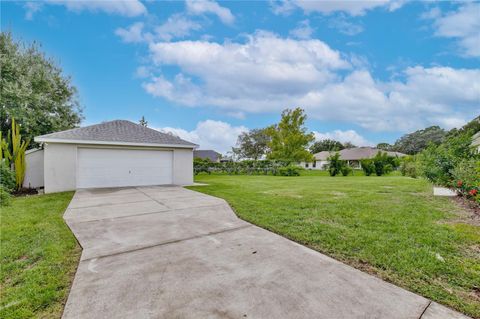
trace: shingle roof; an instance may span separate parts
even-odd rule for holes
[[[339,151],[340,155],[340,159],[345,160],[358,160],[362,159],[373,158],[379,151],[385,152],[385,151],[378,149],[370,147],[360,147],[354,148],[346,149]],[[334,154],[335,152],[322,151],[318,153],[314,154],[316,160],[326,160],[329,156]],[[405,154],[397,152],[392,152],[388,151],[386,152],[389,156],[400,157],[405,156]]]
[[[62,131],[36,137],[34,141],[41,142],[48,140],[49,142],[84,141],[93,141],[98,143],[105,142],[108,144],[113,144],[117,142],[121,144],[148,144],[171,145],[176,145],[195,148],[196,144],[186,141],[174,135],[167,133],[163,133],[153,129],[125,120],[115,120],[94,125]]]
[[[195,150],[194,153],[194,157],[197,158],[205,159],[207,158],[214,162],[221,158],[222,155],[219,153],[213,150]]]

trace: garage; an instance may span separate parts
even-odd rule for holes
[[[74,190],[82,188],[100,188],[157,185],[191,185],[193,181],[193,151],[198,145],[181,139],[177,136],[159,131],[125,120],[117,120],[36,137],[35,142],[42,144],[43,152],[43,171],[36,175],[43,176],[43,185],[46,193]],[[27,168],[29,163],[27,157]]]
[[[78,148],[78,155],[77,188],[121,187],[126,186],[139,186],[154,185],[173,184],[173,151],[150,150],[124,149]]]

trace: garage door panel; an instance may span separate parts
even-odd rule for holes
[[[173,151],[167,151],[143,150],[121,149],[102,149],[78,148],[77,188],[112,187],[153,185],[172,184],[173,164]]]

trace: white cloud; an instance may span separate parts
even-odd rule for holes
[[[201,41],[183,41],[167,43],[163,42],[150,44],[150,50],[153,61],[156,66],[172,65],[180,67],[181,71],[172,81],[162,77],[153,78],[151,82],[144,85],[149,93],[188,105],[209,104],[236,111],[258,112],[270,109],[277,110],[279,100],[302,96],[317,86],[328,83],[337,76],[331,70],[350,68],[349,63],[342,59],[339,52],[333,50],[320,40],[303,40],[283,39],[269,33],[258,32],[243,43],[228,42],[223,44]],[[190,77],[200,79],[201,84],[191,81]],[[280,107],[286,106],[282,100]],[[239,109],[236,105],[243,105]]]
[[[360,16],[365,14],[369,10],[381,7],[385,8],[390,11],[394,11],[402,7],[406,0],[369,0],[365,1],[359,0],[330,0],[322,1],[300,0],[286,0],[284,1],[271,1],[272,11],[276,14],[289,14],[297,7],[302,9],[306,13],[319,12],[325,14],[331,14],[335,12],[343,12],[353,16]]]
[[[45,3],[65,6],[68,10],[76,12],[86,11],[99,12],[105,12],[110,14],[114,14],[129,17],[134,17],[142,15],[147,13],[146,7],[138,0],[74,0],[76,1],[68,0],[46,0]]]
[[[142,22],[138,22],[133,24],[129,27],[125,29],[126,28],[118,28],[115,30],[115,34],[121,38],[123,42],[130,43],[135,43],[142,42],[146,39],[144,39],[143,30],[144,25]]]
[[[437,7],[423,14],[421,17],[434,20],[435,35],[441,37],[453,38],[458,39],[458,43],[461,48],[461,53],[466,56],[475,57],[480,57],[480,3],[471,2],[461,6],[456,10],[442,15],[442,13]]]
[[[480,106],[480,69],[456,69],[448,67],[435,67],[427,68],[420,66],[407,68],[401,72],[399,80],[387,81],[375,80],[370,73],[353,60],[347,62],[340,53],[319,40],[297,40],[278,37],[271,33],[257,32],[242,43],[226,42],[222,44],[202,41],[187,41],[150,43],[150,51],[154,67],[161,69],[164,65],[177,67],[181,70],[172,79],[163,75],[150,77],[144,84],[145,90],[152,95],[191,107],[202,106],[216,107],[225,113],[236,114],[278,112],[287,107],[302,106],[311,118],[327,121],[342,121],[359,125],[370,130],[387,131],[407,131],[438,123],[449,128],[475,116]],[[353,64],[361,68],[342,75],[340,71],[351,70]]]
[[[338,16],[331,18],[328,24],[329,27],[332,28],[336,29],[340,32],[344,34],[352,36],[362,32],[364,30],[362,26],[358,24],[353,23],[347,20],[345,16],[342,14],[338,15]]]
[[[183,38],[190,35],[192,31],[199,30],[203,27],[199,23],[192,20],[181,14],[172,14],[163,24],[155,26],[150,25],[146,25],[142,22],[137,22],[126,28],[118,28],[114,31],[117,36],[121,37],[124,42],[129,43],[135,43],[144,42],[149,43],[156,40],[163,41],[170,41],[179,38]],[[145,31],[145,29],[152,30],[154,31]]]
[[[334,130],[334,131],[322,133],[321,132],[313,131],[316,140],[318,141],[328,139],[334,140],[338,141],[342,143],[349,142],[357,146],[374,146],[375,144],[369,141],[359,134],[354,130],[348,130],[344,131],[340,130]]]
[[[197,123],[196,129],[189,131],[179,128],[165,127],[158,129],[165,132],[169,132],[180,137],[181,138],[194,143],[199,144],[199,149],[212,149],[224,154],[229,151],[236,143],[238,135],[249,130],[247,127],[241,126],[233,126],[230,124],[222,121],[207,120]]]
[[[233,24],[235,20],[234,16],[229,9],[221,6],[217,2],[210,0],[187,0],[186,3],[187,11],[191,14],[200,15],[204,14],[209,13],[216,15],[223,23],[228,24]]]
[[[169,41],[175,38],[182,38],[189,35],[193,31],[201,29],[201,25],[187,18],[181,14],[175,14],[170,16],[165,23],[155,28],[155,32],[158,38],[165,41]]]
[[[24,4],[24,9],[26,10],[25,15],[25,19],[28,20],[32,20],[34,15],[39,11],[42,9],[43,5],[42,3],[38,2],[29,1]]]
[[[303,20],[298,24],[297,28],[294,29],[290,31],[290,35],[294,36],[295,38],[302,39],[310,39],[315,29],[310,26],[309,20]]]

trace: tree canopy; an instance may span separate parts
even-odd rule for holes
[[[268,134],[267,129],[263,128],[264,129],[254,129],[247,132],[244,132],[239,135],[237,141],[237,147],[233,148],[233,152],[240,158],[252,159],[257,160],[261,158],[267,153],[268,149],[268,145],[270,141],[270,137]]]
[[[412,155],[417,153],[425,149],[429,144],[433,144],[438,145],[443,141],[447,133],[443,129],[438,126],[432,126],[427,128],[413,132],[414,133],[407,134],[398,139],[393,146],[393,149],[396,151]]]
[[[0,120],[1,132],[6,136],[13,117],[21,126],[21,131],[27,140],[33,141],[33,137],[78,126],[82,118],[82,111],[77,98],[77,89],[72,85],[70,77],[64,75],[61,68],[51,59],[46,57],[44,53],[40,51],[39,45],[35,43],[28,45],[22,42],[14,40],[10,32],[0,32],[0,63],[2,71],[0,82],[1,86],[0,93]]]
[[[376,147],[378,149],[385,150],[383,151],[388,151],[392,150],[393,146],[391,144],[384,142],[380,143],[378,143]]]
[[[269,159],[295,161],[310,161],[314,158],[307,149],[309,144],[314,141],[314,137],[313,133],[308,133],[305,123],[307,117],[304,111],[300,108],[292,109],[285,109],[282,113],[281,119],[279,123],[272,126],[267,129],[268,134],[271,138],[269,144],[270,152],[267,157]]]
[[[317,141],[313,143],[310,147],[310,152],[313,154],[324,151],[339,151],[343,149],[344,149],[344,145],[338,141],[333,140],[329,139],[325,139],[323,140]]]

